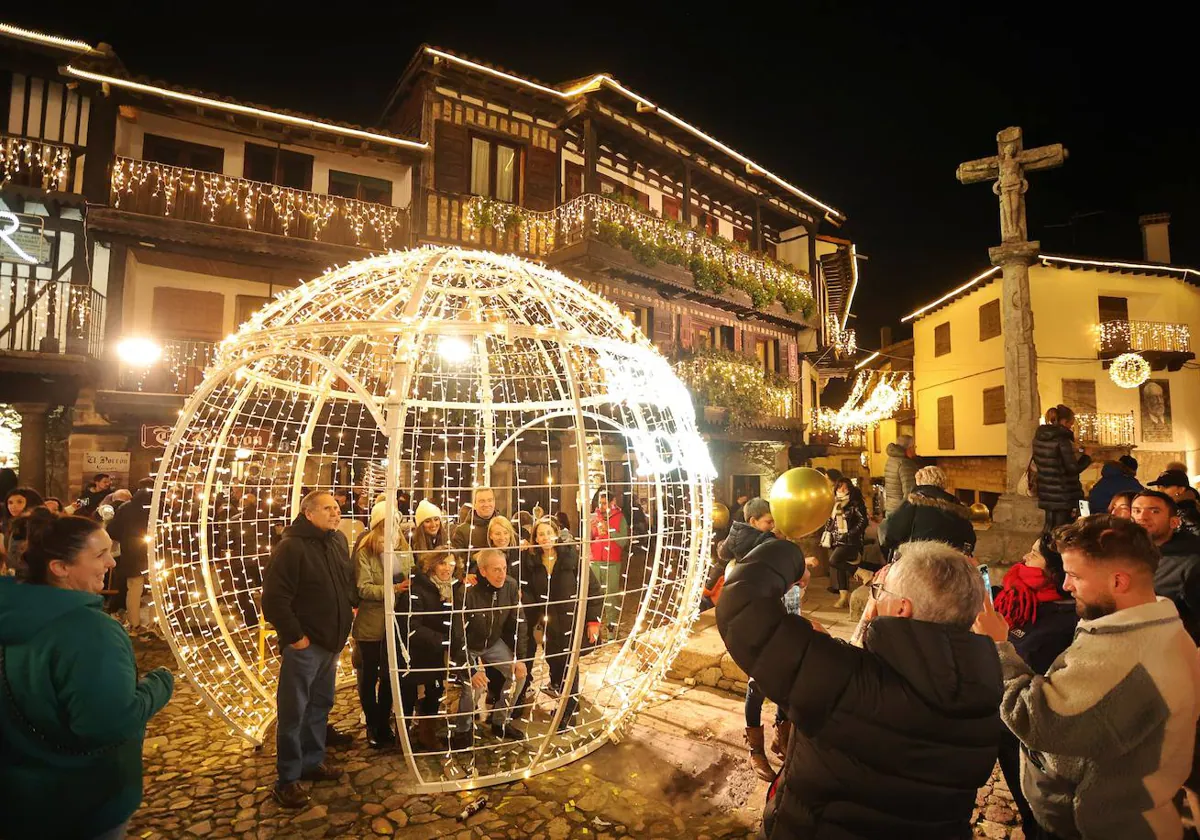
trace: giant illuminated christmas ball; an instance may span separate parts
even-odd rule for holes
[[[395,721],[408,762],[423,790],[478,786],[530,775],[580,757],[621,732],[672,662],[699,608],[711,541],[713,469],[687,392],[663,357],[613,304],[563,274],[520,259],[463,249],[425,248],[365,259],[281,294],[223,342],[203,383],[187,401],[164,453],[154,494],[153,587],[162,625],[182,667],[213,713],[251,741],[262,742],[273,719],[280,654],[278,638],[262,613],[261,589],[271,550],[311,489],[347,489],[352,508],[339,525],[353,546],[378,499],[387,504],[376,543],[383,551],[383,585],[359,585],[363,597],[383,598],[393,695],[415,698],[414,709],[397,708]],[[523,596],[521,610],[498,615],[461,596],[469,581],[434,599],[396,591],[414,567],[448,574],[437,548],[470,518],[474,495],[482,514],[489,498],[514,527],[508,541],[529,541],[535,513],[558,533],[554,563],[509,546],[507,572]],[[465,679],[484,668],[475,649],[446,658],[462,638],[477,640],[496,615],[509,648],[527,638],[528,683],[495,693],[516,670],[514,650],[481,671],[495,682],[493,689],[473,689]],[[471,548],[451,551],[456,579],[475,562],[480,532],[503,544],[504,526],[474,529]],[[516,729],[497,738],[479,710],[490,709],[499,721],[511,705]],[[395,510],[398,490],[411,494],[407,510]],[[423,501],[437,506],[443,529],[430,519]],[[590,642],[592,618],[600,618],[600,638]],[[338,676],[352,679],[349,654]]]

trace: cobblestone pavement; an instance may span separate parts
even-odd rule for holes
[[[644,838],[739,838],[755,836],[767,787],[749,769],[744,757],[742,699],[735,693],[701,685],[666,682],[621,743],[607,745],[571,765],[518,782],[465,793],[413,795],[409,772],[400,754],[368,750],[358,724],[359,703],[351,686],[339,690],[334,716],[340,730],[356,733],[355,745],[331,755],[346,771],[338,782],[312,785],[310,806],[298,812],[283,811],[272,798],[275,752],[272,733],[263,749],[255,750],[197,705],[197,695],[185,680],[177,680],[175,698],[149,725],[145,747],[145,799],[130,828],[131,838],[356,838],[389,837],[419,840],[434,838],[529,838],[533,840]],[[1000,840],[1024,840],[1007,786],[998,777],[979,791],[974,819],[976,836]],[[852,626],[849,617],[831,614],[824,581],[814,581],[806,611],[846,633]],[[164,642],[135,641],[140,668],[175,664]],[[480,795],[488,796],[488,806],[465,822],[455,820],[464,807]],[[763,720],[774,719],[769,707]]]

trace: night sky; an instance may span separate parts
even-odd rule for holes
[[[775,4],[727,3],[721,13],[702,3],[640,4],[488,4],[476,13],[465,3],[388,4],[398,11],[363,11],[382,4],[330,4],[308,17],[304,4],[273,3],[270,15],[207,3],[180,6],[168,24],[163,4],[85,4],[5,8],[4,21],[113,46],[131,72],[234,97],[364,124],[374,123],[395,81],[421,43],[429,42],[553,83],[605,71],[850,216],[842,231],[869,258],[854,307],[861,347],[876,348],[880,325],[899,327],[898,318],[988,266],[986,248],[999,240],[997,203],[986,183],[962,187],[953,176],[959,162],[996,153],[994,133],[1007,125],[1022,125],[1028,146],[1062,142],[1071,152],[1066,168],[1031,176],[1029,232],[1053,252],[1131,259],[1142,257],[1138,214],[1170,211],[1173,262],[1200,265],[1200,119],[1194,107],[1196,62],[1187,27],[1158,10],[1132,21],[1138,6],[1122,6],[1120,19],[1095,4],[1003,4],[1019,11],[997,16],[969,15],[951,7],[904,3],[899,11],[878,11],[861,3]]]

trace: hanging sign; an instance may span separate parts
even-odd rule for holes
[[[0,261],[22,263],[28,265],[46,265],[50,263],[51,255],[51,244],[44,234],[44,222],[40,217],[13,213],[9,211],[0,210]]]
[[[162,449],[166,447],[173,429],[172,425],[165,425],[143,424],[141,427],[141,444],[144,449]]]
[[[98,473],[127,475],[130,470],[131,453],[118,451],[84,451],[83,472],[87,477]]]

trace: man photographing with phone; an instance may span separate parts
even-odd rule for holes
[[[795,838],[838,837],[968,837],[977,788],[986,782],[995,764],[1002,727],[997,710],[1002,690],[1000,666],[991,643],[969,631],[984,597],[978,571],[964,555],[941,542],[921,541],[906,544],[903,557],[890,567],[885,580],[874,583],[876,612],[861,650],[825,635],[804,617],[787,614],[780,597],[806,572],[803,552],[788,540],[772,540],[752,550],[730,573],[717,606],[717,625],[733,659],[757,681],[766,697],[786,707],[793,729],[777,791],[763,816],[767,836]]]
[[[1171,600],[1154,596],[1154,574],[1160,558],[1145,529],[1131,521],[1107,515],[1096,515],[1055,530],[1053,538],[1062,557],[1066,591],[1073,593],[1080,620],[1073,642],[1042,676],[1030,669],[1009,641],[1009,623],[986,600],[974,630],[995,640],[1004,670],[1004,696],[1000,711],[1005,723],[1022,743],[1021,787],[1042,833],[1025,829],[1030,838],[1181,838],[1181,818],[1172,801],[1191,771],[1200,686],[1196,651]]]

